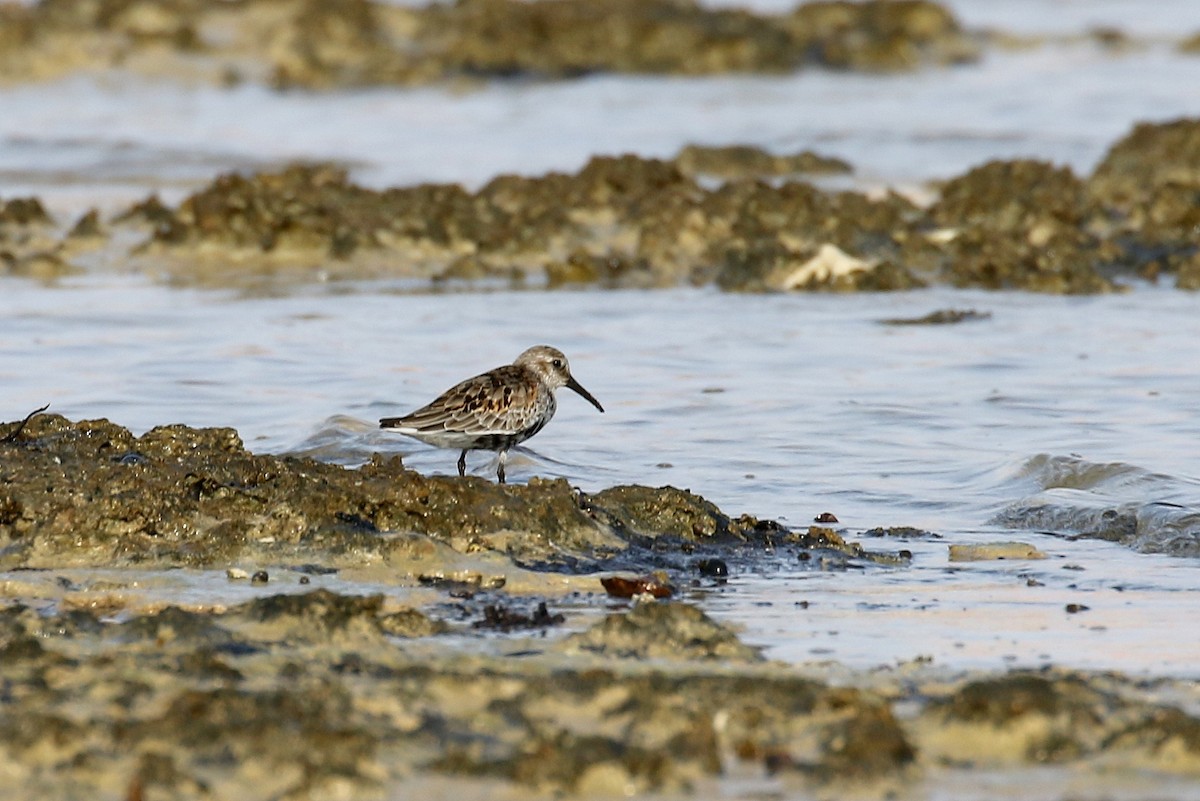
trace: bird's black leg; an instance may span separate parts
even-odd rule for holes
[[[460,477],[465,476],[467,450],[465,448],[461,453],[457,463],[458,472]]]
[[[507,451],[502,449],[499,453],[498,469],[497,470],[498,483],[502,484],[506,484],[505,467],[505,462]]]

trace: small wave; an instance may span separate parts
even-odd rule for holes
[[[321,428],[299,443],[284,452],[289,456],[307,457],[344,466],[352,466],[366,462],[377,452],[389,453],[395,451],[394,436],[381,433],[377,424],[346,415],[335,415],[325,420]]]
[[[1101,539],[1121,543],[1143,553],[1160,553],[1184,557],[1200,557],[1200,484],[1193,480],[1156,473],[1125,463],[1093,463],[1080,458],[1041,454],[1025,461],[1016,478],[1018,484],[1033,484],[1034,494],[1006,506],[989,522],[1006,528],[1035,530],[1057,535]]]

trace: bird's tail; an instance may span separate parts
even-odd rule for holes
[[[402,417],[391,417],[389,418],[384,418],[379,421],[380,425],[380,428],[391,428],[402,427],[404,426]]]

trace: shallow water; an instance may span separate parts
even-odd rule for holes
[[[793,662],[828,658],[863,667],[928,656],[960,668],[1047,663],[1195,676],[1200,644],[1170,635],[1200,610],[1200,480],[1193,474],[1200,379],[1193,368],[1200,323],[1193,295],[1144,287],[1125,295],[1084,299],[937,290],[885,295],[727,295],[708,290],[407,295],[388,283],[312,289],[284,297],[242,297],[162,288],[128,280],[85,276],[56,291],[13,281],[1,301],[0,374],[12,418],[47,401],[67,417],[108,417],[139,431],[164,422],[236,427],[255,451],[304,452],[348,464],[377,451],[400,454],[418,471],[452,473],[456,456],[374,428],[377,418],[415,408],[463,377],[505,362],[529,344],[549,341],[568,352],[577,378],[605,404],[606,415],[564,392],[556,420],[509,461],[510,480],[561,475],[590,491],[625,482],[688,487],[735,514],[745,511],[803,528],[816,514],[831,510],[853,534],[877,526],[910,525],[937,533],[942,539],[863,542],[868,548],[913,550],[913,567],[823,572],[783,562],[740,577],[706,599],[715,613],[747,625],[746,638]],[[1040,547],[1050,558],[1031,562],[948,563],[948,544],[1016,538]],[[1146,518],[1136,548],[1178,554],[1164,557],[1093,539],[1063,539],[1085,530],[1111,508]],[[889,326],[881,319],[917,316],[948,306],[974,308],[992,317],[951,326]],[[495,469],[491,455],[473,453],[468,468],[485,476]],[[1068,602],[1091,607],[1085,614],[1067,614]]]
[[[453,473],[456,455],[376,430],[377,418],[413,409],[456,381],[511,359],[528,345],[544,341],[566,350],[578,378],[606,407],[605,415],[565,392],[555,422],[509,461],[512,481],[554,474],[592,490],[626,482],[689,487],[733,514],[748,512],[803,528],[820,512],[833,511],[852,536],[873,526],[913,525],[942,539],[864,541],[869,548],[913,550],[912,567],[822,572],[780,558],[703,594],[706,609],[746,627],[744,636],[778,658],[871,667],[924,658],[953,669],[1052,664],[1176,676],[1198,675],[1200,643],[1176,634],[1200,609],[1200,469],[1197,465],[1200,318],[1196,296],[1148,286],[1114,297],[1063,298],[937,290],[889,295],[727,296],[711,291],[411,294],[402,283],[314,285],[263,296],[165,287],[140,277],[96,270],[51,287],[9,278],[0,283],[0,381],[5,386],[3,419],[15,419],[44,403],[72,418],[107,417],[139,432],[163,423],[237,427],[253,451],[303,452],[350,464],[376,451],[401,453],[419,471]],[[226,169],[256,169],[298,158],[341,160],[371,186],[450,180],[477,186],[497,173],[576,169],[594,154],[672,155],[687,142],[760,144],[781,152],[809,148],[852,161],[858,186],[915,189],[989,159],[1025,156],[1054,160],[1085,173],[1134,123],[1197,113],[1200,59],[1175,53],[1173,39],[1200,30],[1200,3],[954,2],[964,24],[1063,37],[1108,24],[1143,38],[1117,54],[1081,37],[1013,51],[990,50],[981,64],[888,77],[806,71],[795,76],[692,79],[600,77],[556,84],[504,83],[458,94],[439,89],[280,95],[252,85],[229,91],[99,77],[0,90],[0,197],[36,193],[65,219],[95,205],[109,213],[155,190],[171,201]],[[1045,561],[951,563],[948,544],[1018,538],[1047,552]],[[885,326],[879,321],[949,308],[976,308],[992,317],[953,326]],[[472,454],[471,471],[491,475],[489,456]]]

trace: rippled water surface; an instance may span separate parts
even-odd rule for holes
[[[254,451],[303,452],[350,465],[377,451],[400,453],[420,471],[453,473],[456,455],[377,431],[375,420],[419,406],[456,381],[507,361],[532,343],[547,342],[568,352],[577,378],[606,406],[606,415],[564,392],[556,420],[509,463],[512,480],[557,474],[590,490],[628,482],[692,488],[733,514],[748,512],[803,528],[820,512],[834,512],[852,537],[874,526],[911,525],[935,534],[905,541],[863,539],[867,548],[912,550],[911,567],[822,570],[781,557],[696,598],[778,658],[868,667],[924,658],[953,668],[1053,664],[1184,676],[1200,675],[1200,643],[1177,632],[1200,617],[1200,302],[1195,295],[1145,286],[1113,297],[1064,298],[935,290],[889,295],[724,295],[713,291],[414,293],[395,283],[295,286],[273,297],[171,288],[141,278],[95,270],[52,287],[9,278],[0,282],[0,372],[5,420],[47,403],[69,417],[106,417],[139,431],[164,423],[236,427]],[[459,94],[440,89],[280,95],[252,85],[228,90],[91,77],[0,91],[0,197],[36,192],[60,216],[97,206],[108,213],[155,190],[171,201],[226,169],[257,169],[296,158],[341,160],[371,186],[445,180],[477,185],[499,173],[576,169],[592,155],[625,152],[669,157],[687,142],[760,144],[775,150],[814,149],[852,161],[858,186],[914,189],[990,159],[1026,156],[1066,163],[1083,174],[1135,123],[1200,111],[1200,59],[1176,53],[1173,38],[1200,29],[1200,2],[953,2],[964,24],[1060,37],[1038,47],[989,51],[981,64],[888,77],[806,71],[795,76],[688,79],[604,77],[554,84],[502,83]],[[1045,560],[952,564],[947,545],[1015,538],[1043,550]],[[891,326],[880,321],[967,307],[991,316],[950,326]],[[1114,52],[1079,34],[1107,24],[1138,38]],[[472,472],[492,474],[488,454],[472,454]]]
[[[254,450],[307,453],[351,464],[377,451],[401,453],[419,471],[453,473],[456,455],[376,430],[377,418],[415,408],[460,379],[509,360],[530,343],[549,342],[567,351],[578,379],[606,405],[604,416],[567,391],[555,421],[509,461],[512,480],[559,474],[589,490],[626,482],[688,487],[733,513],[750,512],[798,527],[831,510],[852,533],[878,526],[908,525],[930,530],[940,538],[864,543],[869,547],[913,550],[913,568],[824,573],[785,562],[743,577],[712,600],[714,610],[751,626],[747,636],[792,659],[829,658],[865,665],[929,656],[963,665],[1047,662],[1193,673],[1200,645],[1168,636],[1177,623],[1200,614],[1200,481],[1196,474],[1199,316],[1194,295],[1145,287],[1125,295],[1080,299],[940,290],[888,295],[728,295],[711,291],[406,294],[387,284],[312,289],[284,297],[253,298],[167,289],[121,279],[85,278],[55,291],[14,281],[3,296],[0,371],[12,417],[46,402],[70,417],[108,417],[139,431],[164,422],[236,427]],[[1037,562],[948,563],[947,544],[999,539],[1031,541],[1050,556]],[[1064,536],[1102,527],[1118,513],[1148,522],[1136,547]],[[896,326],[882,323],[951,306],[972,308],[992,316],[956,325]],[[472,453],[470,469],[488,476],[495,469],[490,454]],[[1069,602],[1089,606],[1088,613],[1067,617]],[[916,637],[894,637],[896,627],[916,627]]]

